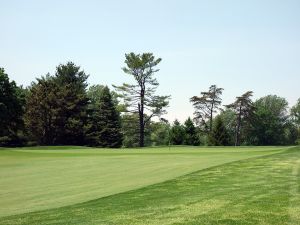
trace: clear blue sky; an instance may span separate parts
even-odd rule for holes
[[[152,52],[163,59],[160,65],[160,72],[156,75],[160,84],[159,93],[172,95],[167,118],[171,120],[175,118],[183,120],[192,115],[193,109],[189,101],[190,97],[208,89],[212,83],[225,88],[223,96],[224,104],[232,102],[236,96],[250,90],[254,90],[254,99],[269,94],[275,94],[286,98],[292,106],[300,96],[300,0],[209,0],[204,1],[196,0],[160,0],[144,1],[140,0],[72,1],[28,1],[0,0],[0,67],[4,67],[9,76],[19,84],[28,85],[36,78],[49,72],[53,74],[58,64],[72,61],[81,66],[90,75],[89,84],[119,84],[132,81],[120,70],[124,63],[124,54],[130,52]]]

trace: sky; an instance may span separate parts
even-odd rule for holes
[[[120,85],[124,82],[132,83],[133,79],[122,71],[126,53],[133,52],[137,53],[150,52],[163,59],[158,66],[160,70],[155,76],[159,82],[158,94],[171,95],[170,104],[166,118],[172,121],[176,118],[183,122],[188,116],[193,116],[193,108],[189,98],[207,90],[212,83],[223,88],[223,104],[228,104],[234,101],[236,97],[250,90],[254,92],[253,100],[269,94],[274,94],[286,98],[292,106],[300,96],[300,0],[294,0],[183,0],[154,0],[150,1],[136,0],[105,0],[92,1],[66,0],[32,1],[0,0],[0,67],[4,68],[9,77],[20,85],[27,86],[37,78],[48,73],[54,74],[57,65],[71,61],[80,66],[89,75],[88,84]]]

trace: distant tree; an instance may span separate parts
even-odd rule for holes
[[[91,102],[97,102],[101,95],[103,90],[105,87],[105,85],[91,85],[88,89],[87,94],[90,101]],[[118,99],[120,97],[118,93],[110,90],[110,95],[111,93],[113,103],[115,106],[117,110],[117,111],[122,112],[126,111],[125,106],[121,104],[120,103]]]
[[[86,128],[86,134],[87,142],[89,145],[114,148],[122,146],[122,141],[121,124],[120,115],[116,108],[116,106],[113,100],[112,96],[108,87],[106,86],[103,87],[99,86],[100,95],[97,98],[94,91],[95,86],[90,93],[89,91],[89,96],[91,101],[90,114]]]
[[[125,113],[121,116],[122,124],[123,144],[124,147],[138,147],[139,145],[139,117],[137,113]],[[148,124],[145,124],[144,137],[144,142],[145,146],[147,146],[151,144],[151,134],[150,123],[146,123]]]
[[[185,130],[184,128],[177,119],[174,122],[170,132],[170,139],[172,144],[176,145],[180,145],[184,144]]]
[[[189,100],[192,102],[195,109],[194,116],[195,114],[195,119],[200,125],[204,127],[204,129],[210,133],[212,132],[213,121],[213,117],[214,115],[220,108],[222,100],[221,97],[223,90],[223,88],[219,88],[215,85],[211,85],[208,92],[201,92],[201,96],[194,96]]]
[[[133,76],[137,84],[125,84],[125,83],[121,86],[115,86],[116,89],[122,93],[122,97],[129,112],[137,113],[139,117],[139,143],[140,147],[144,147],[145,128],[146,124],[150,121],[152,117],[156,116],[160,116],[165,113],[165,109],[168,105],[169,96],[161,96],[155,95],[155,91],[159,84],[155,78],[153,78],[154,73],[158,72],[159,70],[155,68],[161,61],[161,58],[155,59],[152,53],[143,53],[142,55],[133,53],[125,54],[125,61],[126,67],[122,68],[125,73]]]
[[[37,80],[37,82],[33,83],[29,91],[26,106],[26,110],[25,121],[28,129],[32,135],[33,139],[40,144],[55,145],[60,144],[77,145],[81,145],[85,144],[84,127],[86,125],[88,100],[86,92],[87,83],[86,82],[88,76],[76,66],[71,61],[66,64],[57,66],[55,76],[48,75]]]
[[[292,121],[295,125],[297,127],[297,131],[298,135],[297,133],[298,144],[300,144],[300,97],[297,101],[297,102],[291,109],[291,113]]]
[[[56,69],[55,77],[55,81],[59,87],[59,91],[57,101],[59,105],[59,110],[57,116],[57,135],[56,144],[83,145],[85,140],[84,133],[84,127],[86,123],[87,119],[87,115],[88,99],[86,91],[87,85],[87,81],[88,75],[82,70],[72,62],[69,62],[65,64],[60,64]]]
[[[18,87],[14,81],[10,81],[8,76],[3,68],[0,68],[0,128],[0,146],[15,145],[22,145],[23,139],[20,134],[23,130],[23,121],[22,117],[24,112],[23,107],[25,102],[25,98],[24,93],[21,87]]]
[[[255,111],[255,115],[251,131],[251,136],[252,144],[259,145],[281,145],[285,143],[284,136],[285,131],[288,121],[289,117],[287,112],[288,104],[285,98],[282,98],[275,95],[270,95],[263,97],[254,102]]]
[[[189,116],[188,118],[184,123],[184,128],[185,132],[184,143],[186,145],[194,145],[196,146],[200,144],[200,142],[196,127],[195,127],[193,122]]]
[[[163,145],[168,145],[169,143],[170,124],[165,122],[161,122],[161,121],[159,122],[155,122],[151,123],[150,128],[151,132],[151,144],[156,146]]]
[[[37,79],[37,82],[33,82],[29,90],[26,100],[25,114],[24,117],[26,128],[29,133],[30,139],[41,145],[51,145],[55,144],[56,140],[57,128],[56,124],[59,122],[57,120],[61,105],[63,102],[58,101],[60,92],[60,88],[55,81],[49,74],[44,77]]]
[[[237,97],[235,102],[226,106],[227,108],[231,109],[235,112],[236,116],[236,120],[235,139],[235,146],[239,146],[241,143],[241,131],[244,123],[250,122],[250,120],[254,113],[254,107],[253,103],[251,99],[253,92],[252,91],[248,91],[241,96]]]
[[[212,133],[209,136],[209,143],[210,145],[219,146],[226,146],[230,145],[230,137],[224,124],[221,117],[220,116],[216,116],[214,120],[214,124]]]
[[[291,114],[293,122],[299,127],[300,127],[300,97],[297,101],[297,102],[291,109]]]
[[[299,137],[299,132],[297,126],[290,120],[289,119],[285,125],[285,127],[283,137],[283,142],[280,144],[287,145],[293,145],[297,144],[297,140]]]
[[[220,114],[218,115],[221,119],[222,120],[225,127],[229,136],[230,145],[234,145],[235,143],[236,124],[236,114],[233,110],[226,108],[224,109],[226,110],[221,110]]]

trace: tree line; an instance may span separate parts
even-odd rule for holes
[[[130,53],[125,55],[125,65],[122,70],[133,78],[134,82],[130,84],[113,85],[114,90],[110,90],[106,85],[96,85],[88,86],[87,82],[88,76],[80,67],[71,62],[58,65],[54,74],[47,74],[38,78],[28,87],[17,86],[15,82],[10,80],[4,69],[0,67],[0,146],[49,145],[83,145],[115,148],[122,147],[139,147],[157,145],[218,145],[222,146],[231,145],[290,145],[299,144],[300,128],[300,100],[289,110],[287,99],[274,95],[269,95],[254,101],[252,100],[253,92],[249,91],[237,97],[233,103],[226,105],[222,105],[222,94],[224,89],[213,84],[208,90],[190,98],[195,110],[193,119],[189,118],[182,124],[176,119],[172,124],[163,117],[169,104],[170,95],[157,96],[156,91],[159,84],[154,75],[159,71],[157,67],[162,58],[157,58],[151,53],[140,54]]]

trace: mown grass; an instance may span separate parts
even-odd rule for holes
[[[49,208],[43,211],[19,214],[23,211],[11,210],[13,215],[0,218],[0,224],[298,224],[300,220],[299,172],[300,156],[299,148],[281,150],[272,148],[238,149],[205,149],[185,148],[172,150],[162,149],[147,149],[140,154],[140,150],[132,150],[128,152],[123,150],[114,151],[106,150],[84,150],[52,151],[29,150],[18,152],[4,152],[5,157],[18,158],[17,162],[24,160],[24,166],[42,168],[48,163],[58,166],[62,162],[65,168],[76,169],[70,166],[76,164],[75,159],[79,160],[78,165],[87,164],[88,168],[98,169],[109,166],[108,175],[102,177],[98,174],[102,179],[96,180],[100,177],[86,180],[81,173],[78,179],[83,181],[69,194],[67,186],[61,189],[56,187],[62,180],[56,178],[62,175],[46,170],[51,175],[48,179],[51,188],[40,191],[36,186],[39,182],[32,186],[32,192],[39,191],[39,195],[28,195],[27,203],[33,212],[39,205],[29,200],[36,197],[36,202],[47,202]],[[75,189],[80,193],[94,192],[94,200],[57,208],[53,207],[52,199],[66,200],[62,196],[82,197],[76,194]],[[118,185],[114,193],[105,195],[101,198],[104,189],[113,189],[114,185]],[[95,190],[83,183],[95,181]],[[7,161],[6,168],[12,168],[18,164]],[[111,175],[117,176],[117,172],[122,174],[115,180],[109,180]],[[47,192],[55,189],[61,194],[52,195]],[[105,182],[112,182],[110,186],[100,186]],[[39,177],[29,177],[29,181],[42,177],[43,172]],[[23,196],[17,196],[15,200],[19,199],[21,205]],[[129,182],[132,186],[122,185],[123,182]],[[85,171],[84,166],[77,169],[77,171]],[[34,161],[27,165],[28,158]],[[1,200],[1,209],[6,206]],[[95,159],[99,164],[91,164]],[[36,174],[36,170],[26,172]],[[88,175],[94,169],[86,171]],[[1,181],[1,199],[3,195]],[[44,161],[43,166],[37,161]],[[119,164],[119,169],[112,170]],[[16,206],[11,202],[11,209]],[[139,185],[144,188],[136,189]],[[114,165],[113,161],[119,162]],[[108,161],[106,165],[104,158]],[[71,160],[70,164],[65,162]],[[81,153],[83,157],[78,157]],[[153,168],[148,170],[144,168]]]

